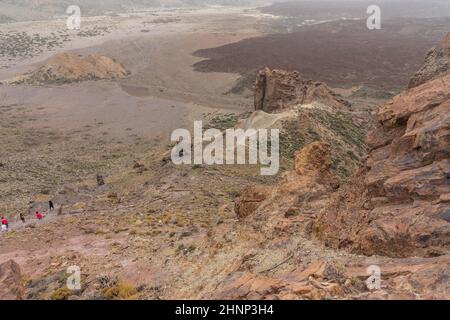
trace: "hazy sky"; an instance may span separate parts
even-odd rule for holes
[[[279,3],[286,2],[286,0],[0,0],[0,22],[4,22],[17,20],[40,19],[46,19],[65,14],[65,9],[69,6],[75,4],[80,6],[83,10],[84,14],[100,14],[106,12],[126,10],[131,8],[162,7],[160,6],[171,7],[215,5],[247,5],[262,6],[271,3]],[[298,14],[302,15],[313,11],[315,15],[320,10],[328,14],[343,8],[352,10],[357,8],[358,12],[366,5],[378,4],[392,17],[428,17],[443,16],[450,17],[450,0],[289,0],[299,6],[292,13]],[[286,11],[289,16],[289,10],[284,10]]]

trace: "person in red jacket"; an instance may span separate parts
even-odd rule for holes
[[[36,212],[36,216],[38,220],[42,220],[43,218],[43,214],[40,212]]]
[[[2,231],[7,231],[8,229],[9,224],[7,218],[6,219],[3,215],[1,220],[2,222]]]

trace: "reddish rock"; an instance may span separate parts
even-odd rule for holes
[[[255,212],[263,201],[267,198],[268,194],[268,189],[260,186],[251,186],[245,190],[239,199],[235,203],[235,211],[239,219],[242,219],[250,215]]]
[[[214,294],[214,299],[250,299],[254,300],[289,299],[304,299],[313,300],[335,298],[343,296],[344,292],[342,286],[333,279],[326,278],[325,273],[329,266],[324,261],[317,261],[303,271],[300,278],[292,278],[292,274],[288,273],[279,277],[273,277],[248,273],[235,273],[226,278],[221,285],[221,290]]]
[[[448,33],[447,37],[441,45],[430,50],[427,55],[424,66],[412,77],[409,84],[409,88],[416,87],[426,82],[448,73],[450,70],[450,33]]]
[[[368,135],[367,142],[371,150],[363,173],[333,199],[329,208],[323,212],[315,224],[315,234],[328,245],[337,248],[346,248],[368,255],[378,254],[396,257],[444,255],[450,251],[450,203],[445,200],[450,191],[450,74],[436,79],[402,93],[379,109],[378,116],[379,126]]]
[[[266,67],[258,72],[255,87],[255,110],[262,110],[269,113],[275,112],[287,109],[293,106],[301,104],[308,104],[313,102],[323,104],[329,107],[341,109],[350,107],[349,103],[342,99],[327,86],[320,82],[314,82],[310,80],[305,80],[298,71],[288,71],[276,69],[272,70]]]
[[[332,163],[331,148],[329,144],[322,142],[315,142],[296,152],[294,165],[296,173],[301,176],[307,176],[315,179],[317,183],[328,184],[336,190],[339,186],[339,179],[332,173],[331,169]]]
[[[411,258],[380,261],[375,262],[380,267],[381,277],[381,290],[372,291],[368,291],[354,297],[358,299],[417,299],[442,299],[446,300],[450,299],[450,255],[432,258]],[[348,267],[345,271],[345,277],[349,279],[359,279],[363,284],[367,279],[367,264],[358,266],[357,264]]]
[[[321,142],[314,142],[296,153],[295,162],[295,171],[285,173],[278,184],[274,188],[266,187],[249,187],[238,200],[235,205],[235,210],[239,218],[244,218],[256,212],[263,202],[267,203],[261,211],[261,215],[265,216],[270,215],[273,223],[282,218],[293,216],[300,214],[313,215],[320,211],[328,201],[328,195],[339,187],[340,180],[331,170],[331,149],[328,144]]]

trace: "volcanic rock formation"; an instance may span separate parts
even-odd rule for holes
[[[280,111],[296,105],[313,103],[318,103],[338,109],[346,109],[350,106],[349,103],[342,99],[336,94],[326,85],[320,82],[316,82],[309,80],[305,80],[298,71],[288,71],[276,69],[272,70],[266,67],[258,72],[255,85],[255,110],[262,110],[269,113]]]
[[[378,127],[368,135],[367,140],[370,151],[365,167],[349,186],[336,195],[330,207],[322,213],[315,225],[315,234],[328,245],[337,248],[345,248],[368,255],[376,254],[394,257],[428,256],[440,256],[450,253],[450,74],[442,75],[437,69],[437,78],[430,80],[399,95],[379,109],[378,116]]]
[[[338,271],[319,258],[307,268],[294,268],[295,264],[288,261],[295,256],[288,256],[272,268],[277,268],[282,264],[291,265],[269,276],[271,269],[258,273],[242,272],[233,273],[223,281],[223,290],[216,295],[220,298],[291,299],[309,299],[351,297],[357,299],[448,299],[450,254],[450,73],[438,76],[397,96],[380,108],[377,116],[378,126],[366,136],[370,152],[364,167],[339,189],[340,181],[331,171],[332,151],[327,143],[319,142],[308,145],[295,155],[295,171],[286,173],[276,186],[264,188],[264,196],[256,202],[252,187],[238,199],[237,209],[250,202],[252,206],[245,214],[247,223],[252,224],[258,234],[263,234],[265,246],[281,246],[297,236],[300,229],[305,238],[319,244],[323,243],[334,249],[334,253],[347,254],[345,250],[364,255],[353,255],[346,258],[345,267]],[[376,264],[382,271],[382,288],[370,291],[362,281],[367,281],[367,266]],[[320,258],[329,254],[328,248],[322,248]]]
[[[436,78],[440,76],[449,72],[450,68],[450,33],[448,33],[447,37],[441,45],[437,47],[431,49],[428,53],[426,58],[425,63],[421,69],[412,77],[409,84],[409,88],[416,87],[428,81]]]

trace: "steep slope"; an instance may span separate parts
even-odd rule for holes
[[[244,272],[231,274],[224,284],[224,290],[217,296],[229,298],[259,298],[306,299],[351,297],[356,298],[413,299],[448,298],[450,251],[450,160],[450,75],[444,75],[404,92],[380,108],[377,127],[368,134],[367,141],[370,151],[366,164],[349,182],[338,190],[339,182],[330,170],[330,147],[322,143],[315,143],[306,147],[297,154],[295,164],[296,172],[289,172],[274,188],[253,186],[243,193],[236,204],[236,211],[242,222],[253,225],[257,233],[264,234],[265,242],[264,247],[276,246],[285,247],[303,233],[304,243],[314,239],[306,251],[292,254],[273,267],[283,269],[275,272],[271,269],[254,273]],[[382,288],[371,291],[349,279],[367,279],[366,267],[370,265],[378,265],[382,273]],[[325,246],[316,257],[316,262],[307,267],[299,268],[298,262],[309,258],[318,240],[334,250],[331,254]],[[345,251],[368,256],[347,255]],[[345,264],[341,271],[335,270],[339,264]],[[333,261],[332,266],[323,261]],[[343,255],[341,260],[334,255]],[[297,263],[289,261],[297,258]]]
[[[352,185],[335,197],[333,205],[323,212],[315,225],[315,234],[328,245],[337,248],[345,248],[368,255],[379,254],[396,257],[423,256],[438,256],[450,253],[450,74],[440,76],[441,70],[436,70],[437,78],[426,82],[399,95],[379,109],[377,128],[368,134],[367,142],[370,148],[369,157],[363,170]],[[436,77],[430,74],[426,77]]]
[[[450,33],[448,33],[447,37],[441,45],[430,50],[427,55],[425,62],[423,66],[411,79],[409,83],[409,88],[412,88],[418,86],[449,72],[450,68]]]

